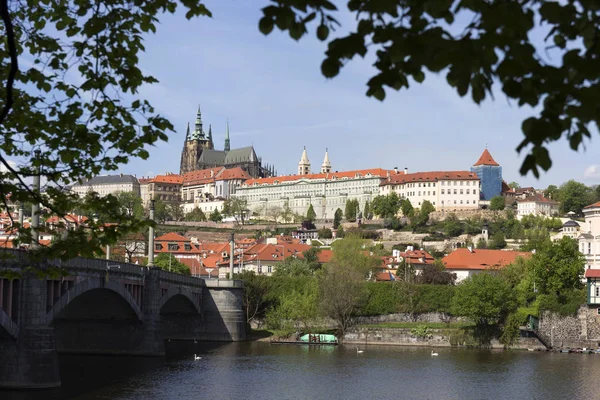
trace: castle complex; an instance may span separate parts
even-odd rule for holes
[[[180,169],[180,176],[193,171],[219,167],[234,168],[238,167],[249,174],[252,178],[263,178],[275,176],[276,172],[273,166],[263,165],[261,157],[257,156],[253,146],[249,146],[231,150],[230,145],[229,124],[227,121],[224,148],[223,150],[215,150],[213,141],[211,125],[209,125],[208,133],[204,132],[200,106],[197,113],[194,130],[191,134],[189,124],[188,125],[184,145],[181,156]]]

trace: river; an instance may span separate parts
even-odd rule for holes
[[[600,355],[513,351],[439,348],[437,357],[431,356],[431,348],[380,346],[360,346],[365,352],[360,354],[351,346],[315,347],[248,342],[228,344],[184,344],[170,345],[167,359],[60,355],[62,386],[60,390],[36,392],[0,392],[0,398],[4,400],[72,399],[173,400],[222,399],[276,400],[297,399],[516,399],[600,399],[600,387],[596,381],[600,376]],[[201,356],[201,360],[193,361],[193,352]]]

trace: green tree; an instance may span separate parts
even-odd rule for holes
[[[462,234],[463,230],[461,222],[457,218],[456,214],[452,213],[446,216],[444,223],[444,232],[447,236],[452,237],[456,237]]]
[[[316,247],[311,247],[310,249],[306,250],[302,253],[304,259],[308,264],[309,267],[312,272],[315,272],[321,269],[322,265],[319,261],[318,253],[322,250]]]
[[[158,223],[163,223],[167,220],[170,219],[168,203],[162,200],[158,199],[156,200],[155,201],[155,221],[160,222]],[[140,205],[141,203],[141,198],[140,200]]]
[[[367,220],[371,220],[372,218],[372,213],[370,204],[369,200],[366,200],[363,212],[364,218]]]
[[[409,199],[402,199],[401,202],[401,208],[400,206],[403,216],[411,218],[414,214],[414,209]]]
[[[279,216],[284,222],[285,223],[289,223],[289,222],[294,220],[294,214],[293,210],[289,207],[289,202],[286,201],[283,207]]]
[[[582,287],[581,278],[584,272],[585,258],[579,250],[577,241],[568,237],[564,237],[557,241],[552,243],[549,239],[537,248],[535,253],[529,261],[530,265],[529,270],[533,276],[532,281],[535,281],[536,287],[540,294],[547,294],[558,295],[572,289],[577,289]]]
[[[158,82],[155,78],[142,71],[139,65],[140,53],[144,52],[144,36],[155,31],[162,13],[175,14],[179,2],[133,3],[123,0],[109,0],[101,3],[85,2],[70,2],[54,3],[34,2],[19,5],[3,0],[0,6],[2,12],[3,50],[0,57],[2,76],[0,95],[0,187],[0,202],[6,203],[6,194],[10,192],[12,201],[40,203],[53,214],[63,218],[71,210],[76,208],[95,214],[99,217],[56,238],[50,248],[39,249],[43,258],[58,257],[68,259],[79,255],[89,257],[100,254],[107,244],[115,244],[120,236],[147,228],[149,224],[137,211],[128,216],[113,197],[92,195],[81,198],[61,188],[97,176],[103,171],[115,171],[133,158],[148,159],[147,146],[166,140],[173,127],[141,94],[141,87]],[[210,12],[197,0],[183,4],[186,17],[210,16]],[[38,168],[43,181],[48,181],[48,189],[43,193],[32,190],[25,178],[33,176]],[[30,243],[35,240],[30,231],[22,229],[19,241]],[[24,160],[16,167],[10,160]],[[116,222],[109,226],[105,222]]]
[[[486,249],[487,247],[487,243],[485,239],[480,237],[476,245],[476,248],[481,249]]]
[[[273,273],[273,276],[279,277],[284,276],[291,277],[312,276],[313,272],[310,267],[308,262],[303,259],[292,257],[286,257],[282,262],[277,265],[277,267]]]
[[[501,231],[497,231],[497,232],[493,234],[487,246],[488,249],[501,249],[505,248],[507,244],[505,238],[504,233]]]
[[[520,184],[514,181],[513,181],[508,184],[508,186],[512,189],[519,189],[521,187]]]
[[[591,189],[582,183],[570,180],[561,185],[559,189],[560,213],[565,214],[571,211],[580,214],[583,208],[593,202],[593,194]]]
[[[265,318],[268,307],[272,302],[268,297],[269,289],[270,277],[257,275],[252,271],[245,271],[235,277],[244,281],[243,302],[243,306],[246,316],[246,322],[248,323]]]
[[[138,219],[142,219],[144,216],[144,210],[142,200],[136,193],[132,192],[116,192],[116,197],[124,212],[128,216],[132,218]],[[156,202],[160,202],[157,199]]]
[[[215,210],[211,213],[209,217],[210,221],[215,222],[220,222],[224,219],[223,218],[221,214],[217,208],[215,208]]]
[[[348,234],[341,240],[336,240],[332,245],[333,255],[332,259],[334,263],[352,268],[354,270],[359,271],[366,277],[370,275],[376,268],[380,267],[380,260],[375,257],[371,257],[366,249],[368,242],[357,235]]]
[[[544,196],[547,198],[555,200],[559,200],[560,195],[558,187],[555,185],[549,185],[545,191],[544,189]]]
[[[320,228],[318,232],[319,238],[326,239],[331,239],[333,236],[331,229],[325,227],[321,229]]]
[[[386,196],[379,195],[374,198],[370,206],[374,214],[382,218],[393,218],[397,215],[400,208],[401,203],[400,199],[396,193],[392,191],[392,193]]]
[[[185,216],[184,213],[183,204],[179,201],[172,201],[167,203],[167,213],[169,217],[170,220],[176,221],[180,221],[184,220]]]
[[[547,171],[552,164],[547,145],[566,137],[572,150],[578,150],[584,139],[592,136],[593,126],[600,126],[600,114],[595,111],[594,101],[583,101],[589,90],[589,83],[600,79],[595,63],[600,54],[595,38],[598,33],[596,2],[577,0],[561,2],[527,0],[520,2],[496,2],[468,1],[376,0],[348,1],[347,6],[353,18],[343,18],[351,26],[344,26],[341,33],[330,38],[329,33],[339,27],[338,10],[334,2],[306,0],[300,1],[274,0],[274,5],[264,8],[258,29],[267,35],[276,27],[298,40],[307,33],[310,26],[315,25],[318,40],[329,40],[321,70],[325,77],[333,78],[355,57],[367,58],[374,55],[375,73],[368,81],[367,95],[383,101],[387,89],[399,90],[424,81],[427,73],[437,75],[443,72],[449,85],[462,97],[468,94],[479,105],[488,95],[493,98],[494,81],[504,94],[520,106],[531,106],[540,115],[527,118],[522,125],[523,139],[517,148],[519,152],[528,149],[519,172],[524,175],[530,172],[539,177],[541,169]],[[549,68],[546,60],[538,55],[536,28],[549,32],[542,47],[552,47],[556,54],[553,59],[562,60]],[[477,66],[473,67],[472,60],[477,60]],[[466,48],[470,57],[464,57]]]
[[[505,200],[503,196],[496,196],[491,199],[490,204],[490,209],[495,211],[502,210],[505,208]]]
[[[155,266],[167,271],[185,275],[190,275],[190,271],[188,267],[184,264],[177,260],[177,258],[170,253],[160,253],[154,260]]]
[[[356,221],[357,217],[358,209],[358,201],[354,199],[350,199],[346,201],[346,202],[344,215],[347,221],[353,222]]]
[[[453,285],[456,279],[456,274],[446,271],[444,263],[440,260],[435,260],[433,264],[426,264],[423,268],[422,272],[417,277],[417,283],[426,284],[449,285]]]
[[[193,210],[186,214],[185,219],[187,221],[206,221],[206,217],[204,213],[199,207],[195,207]]]
[[[428,200],[424,200],[422,204],[420,209],[418,213],[413,212],[413,216],[411,218],[411,223],[413,230],[419,227],[425,226],[429,220],[429,215],[435,211],[435,207]]]
[[[339,225],[338,229],[337,227],[336,238],[343,238],[345,237],[345,233],[344,229],[342,225]]]
[[[316,219],[316,213],[314,210],[312,203],[311,203],[307,211],[306,218],[308,220],[312,222],[314,222]]]
[[[336,209],[336,210],[334,215],[333,226],[334,229],[338,229],[342,220],[343,216],[343,213],[341,209],[340,208]]]
[[[233,217],[237,223],[243,225],[245,221],[248,210],[248,203],[247,199],[238,197],[232,197],[224,201],[222,212],[223,215]]]
[[[475,322],[476,326],[475,332],[478,339],[482,345],[488,345],[497,325],[503,322],[510,312],[514,310],[516,303],[513,292],[507,282],[501,276],[497,276],[489,273],[483,273],[474,275],[461,282],[457,287],[453,299],[452,309],[454,315],[462,316],[466,317]]]

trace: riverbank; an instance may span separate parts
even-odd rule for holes
[[[431,328],[424,325],[423,326],[410,329],[406,328],[359,327],[349,330],[342,339],[343,344],[362,345],[416,346],[425,347],[478,347],[477,343],[469,333],[467,329],[461,328],[445,328],[447,329]],[[527,332],[522,332],[522,334],[514,344],[509,349],[532,350],[546,350],[546,347],[535,337],[529,336]],[[491,348],[504,350],[505,346],[495,339],[491,341]]]

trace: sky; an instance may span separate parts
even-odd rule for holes
[[[488,99],[478,106],[468,97],[460,98],[446,82],[445,75],[428,74],[425,82],[397,92],[389,90],[383,102],[365,96],[367,80],[374,74],[372,60],[355,59],[346,66],[335,79],[325,79],[319,69],[327,46],[312,35],[297,42],[275,30],[267,37],[258,32],[260,9],[267,1],[214,0],[205,2],[214,17],[188,20],[180,13],[161,17],[157,32],[146,39],[146,51],[140,58],[141,67],[161,82],[144,88],[139,93],[174,124],[176,130],[167,143],[161,142],[150,148],[150,160],[131,160],[120,172],[146,176],[178,171],[187,122],[193,126],[198,104],[201,108],[205,131],[211,125],[216,149],[223,149],[226,120],[230,121],[231,148],[253,145],[264,162],[275,165],[279,174],[295,174],[302,150],[306,146],[313,172],[318,172],[327,147],[334,171],[373,168],[408,168],[409,172],[444,170],[468,170],[477,160],[486,147],[502,167],[504,180],[541,188],[575,179],[590,185],[600,183],[599,141],[586,142],[586,151],[572,152],[566,139],[550,146],[553,167],[538,180],[531,175],[522,178],[518,171],[525,154],[518,155],[516,148],[522,139],[521,122],[535,111],[512,104],[497,90],[494,102]]]

